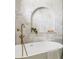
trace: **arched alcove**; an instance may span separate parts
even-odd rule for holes
[[[38,31],[39,32],[48,32],[49,30],[53,30],[51,31],[55,30],[55,14],[50,8],[46,7],[40,7],[36,8],[32,13],[31,18],[31,27],[35,27]]]

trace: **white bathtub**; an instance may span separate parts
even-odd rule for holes
[[[21,45],[16,45],[15,48],[15,58],[18,59],[60,59],[61,55],[61,51],[63,46],[59,43],[54,42],[42,41],[44,42],[39,42],[29,43],[25,44],[26,49],[28,54],[28,55],[27,57],[24,50],[24,56],[22,56],[22,49],[21,51],[22,47]]]

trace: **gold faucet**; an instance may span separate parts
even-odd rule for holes
[[[21,30],[18,29],[16,30],[21,32],[21,35],[19,36],[21,40],[22,48],[22,57],[23,55],[23,46],[24,48],[27,56],[28,56],[25,45],[24,46],[23,37],[24,39],[23,31],[23,27],[25,27],[25,25],[23,24],[21,24]]]

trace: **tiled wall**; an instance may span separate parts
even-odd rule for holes
[[[16,23],[16,29],[15,27],[16,31],[15,33],[16,35],[15,40],[17,45],[18,43],[19,45],[20,41],[19,35],[22,34],[18,31],[16,30],[19,29],[21,28],[21,24],[25,24],[26,27],[24,29],[24,33],[25,37],[24,38],[24,42],[40,41],[43,40],[49,40],[45,38],[51,38],[51,40],[58,38],[62,39],[62,0],[16,0],[16,11],[15,9],[16,13],[16,21],[15,19]],[[37,8],[40,7],[46,7],[50,8],[53,12],[55,14],[52,14],[56,17],[54,18],[53,18],[55,22],[53,22],[54,24],[55,25],[51,24],[51,25],[55,30],[57,32],[52,34],[52,35],[45,33],[36,35],[34,34],[30,34],[31,28],[30,30],[31,26],[30,24],[31,22],[31,15],[33,11]],[[38,25],[41,23],[35,20],[33,22],[37,24]],[[47,26],[48,26],[49,23],[44,24]],[[44,29],[41,29],[41,31],[44,31]],[[59,34],[61,35],[58,35]]]

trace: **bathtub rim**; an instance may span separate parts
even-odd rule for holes
[[[47,53],[52,51],[56,51],[60,49],[63,49],[63,45],[62,44],[57,42],[53,42],[53,43],[57,43],[58,44],[62,46],[62,47],[57,49],[44,52],[42,52],[38,54],[31,55],[22,57],[21,58],[29,58],[27,57],[35,56],[40,54]],[[32,43],[36,43],[47,42],[48,44],[48,42],[52,43],[52,42],[53,41],[43,41],[39,42],[31,42],[32,45]],[[16,56],[15,59],[20,59],[20,58],[20,57],[17,58]],[[30,43],[26,43],[26,44],[30,44]],[[15,47],[16,49],[16,44]],[[21,45],[20,43],[19,45]]]

